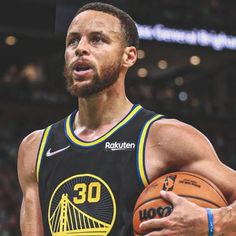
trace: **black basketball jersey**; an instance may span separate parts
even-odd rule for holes
[[[158,115],[153,112],[143,109],[140,105],[134,105],[130,112],[114,127],[102,137],[90,142],[86,142],[78,138],[73,131],[73,123],[76,112],[74,112],[66,118],[46,128],[43,135],[39,149],[36,167],[37,178],[39,186],[39,192],[45,236],[60,236],[64,235],[83,236],[132,236],[132,214],[135,203],[140,193],[148,183],[144,163],[144,149],[147,135],[151,124],[162,117],[162,115]]]

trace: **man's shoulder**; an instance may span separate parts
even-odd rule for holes
[[[44,129],[40,130],[36,130],[27,135],[22,141],[19,147],[18,154],[18,164],[27,162],[27,165],[31,165],[31,163],[34,167],[36,161],[38,150],[44,131]]]
[[[38,150],[44,131],[45,130],[36,130],[31,133],[24,138],[20,145],[18,152],[17,168],[18,172],[18,176],[21,186],[23,190],[24,191],[26,187],[29,183],[35,183],[36,181],[35,169],[37,157]]]
[[[40,129],[42,130],[36,130],[27,135],[22,141],[20,145],[20,148],[23,149],[29,146],[30,147],[32,148],[33,147],[38,144],[38,146],[40,142],[44,132],[44,129]]]
[[[190,125],[181,121],[174,119],[162,118],[162,119],[155,121],[152,125],[150,131],[154,135],[158,137],[163,137],[170,136],[175,137],[176,135],[179,136],[179,135],[194,134],[199,133],[199,131],[197,129]]]
[[[152,127],[150,129],[147,142],[148,148],[153,148],[165,155],[166,160],[185,161],[191,159],[200,159],[205,158],[206,155],[211,155],[212,149],[209,140],[198,130],[192,126],[188,124],[175,119],[162,119],[153,123]]]
[[[158,146],[163,148],[166,149],[172,150],[174,152],[181,149],[186,150],[187,150],[187,147],[194,149],[196,149],[200,147],[198,146],[205,145],[209,145],[209,142],[207,138],[198,130],[192,126],[186,123],[180,121],[176,119],[168,119],[164,118],[162,119],[154,122],[151,127],[148,136],[148,141],[151,146]]]

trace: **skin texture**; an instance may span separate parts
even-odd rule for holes
[[[68,30],[65,53],[67,79],[70,87],[75,95],[83,94],[77,98],[80,110],[76,115],[74,123],[75,134],[84,141],[93,141],[107,132],[127,114],[133,105],[125,96],[124,82],[127,71],[137,61],[137,53],[134,47],[124,45],[119,20],[115,17],[105,13],[90,10],[81,13],[74,18]],[[212,146],[205,136],[191,126],[176,120],[163,119],[153,124],[148,135],[145,151],[145,164],[148,177],[150,181],[165,173],[173,171],[187,171],[196,173],[204,176],[216,184],[221,190],[227,199],[232,204],[228,207],[213,210],[215,226],[215,236],[223,233],[236,231],[236,188],[231,184],[236,182],[236,172],[220,162]],[[34,132],[25,138],[19,147],[18,166],[18,174],[23,194],[23,199],[21,211],[21,228],[23,236],[43,235],[43,229],[35,170],[37,153],[43,130]],[[141,224],[141,229],[146,230],[149,236],[165,235],[202,236],[208,234],[208,226],[206,210],[172,193],[162,193],[162,197],[174,204],[174,210],[170,216],[157,220],[150,220]],[[106,70],[112,67],[119,70],[117,77],[110,86],[104,86],[98,91],[83,95],[85,91],[91,91],[96,81],[100,82],[107,79]],[[90,70],[84,74],[77,74],[73,72],[73,64],[79,61],[85,62],[90,65]],[[156,228],[164,228],[160,231],[155,231]]]
[[[35,167],[36,163],[37,152],[41,139],[43,133],[43,129],[39,131],[36,131],[27,136],[22,142],[19,149],[18,156],[18,176],[21,187],[23,193],[23,197],[20,216],[20,225],[21,231],[23,236],[26,235],[43,235],[43,228],[41,215],[41,211],[39,202],[38,185],[36,179]]]

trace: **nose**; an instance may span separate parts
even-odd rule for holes
[[[75,51],[75,55],[79,57],[86,55],[90,54],[89,53],[88,44],[85,38],[81,38],[77,46]]]

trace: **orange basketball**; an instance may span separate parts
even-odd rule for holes
[[[135,236],[144,235],[144,232],[141,232],[139,228],[140,223],[147,220],[155,218],[161,218],[170,215],[173,209],[171,204],[163,200],[160,196],[160,191],[163,190],[168,191],[172,191],[179,195],[200,206],[206,208],[217,208],[227,206],[227,202],[225,198],[221,192],[212,182],[205,178],[199,175],[191,173],[185,172],[174,172],[162,176],[158,178],[148,185],[143,191],[140,195],[136,202],[133,214],[133,228]]]

